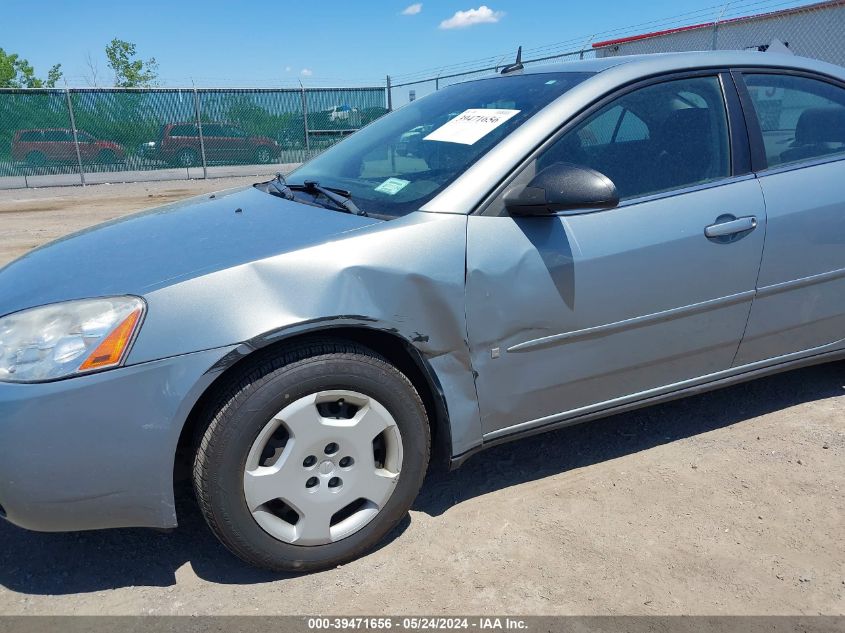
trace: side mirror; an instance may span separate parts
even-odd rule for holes
[[[619,202],[618,192],[612,181],[603,174],[590,168],[568,163],[555,163],[536,174],[529,184],[515,186],[506,192],[504,198],[505,208],[513,215],[533,216],[550,215],[563,211],[590,209],[609,209],[617,206]]]

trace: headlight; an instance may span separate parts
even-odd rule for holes
[[[13,382],[45,381],[117,366],[124,360],[140,326],[145,307],[143,300],[136,297],[118,297],[64,302],[17,312],[0,319],[0,381]]]

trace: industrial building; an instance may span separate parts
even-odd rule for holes
[[[730,49],[771,50],[787,49],[795,54],[818,59],[845,66],[845,0],[829,0],[799,7],[746,16],[675,28],[599,42],[592,44],[596,57],[681,51]]]

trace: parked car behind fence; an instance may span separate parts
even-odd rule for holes
[[[125,149],[115,142],[98,139],[85,131],[77,130],[76,140],[72,129],[58,128],[50,129],[33,129],[17,130],[11,144],[12,160],[19,162],[24,162],[33,167],[39,167],[50,164],[82,161],[88,163],[113,164],[125,160]],[[77,156],[75,142],[79,143],[79,156]]]
[[[280,148],[278,141],[264,136],[252,135],[236,125],[218,122],[202,123],[202,141],[199,126],[195,123],[168,123],[161,128],[158,140],[144,143],[140,148],[140,155],[146,158],[163,161],[181,167],[192,167],[201,164],[203,149],[208,162],[235,162],[265,164],[270,163],[279,158]]]

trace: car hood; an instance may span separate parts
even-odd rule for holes
[[[23,309],[55,302],[90,297],[126,294],[142,295],[163,287],[226,268],[269,257],[326,241],[340,234],[383,221],[289,201],[249,187],[190,199],[110,222],[69,236],[32,251],[0,270],[0,316]]]

